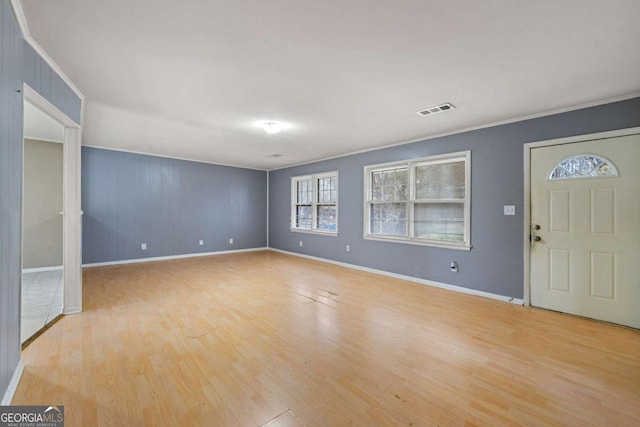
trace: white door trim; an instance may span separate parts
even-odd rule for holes
[[[63,163],[63,244],[64,290],[63,313],[67,314],[80,312],[82,308],[81,242],[81,126],[61,111],[27,84],[23,84],[24,99],[40,109],[64,126]]]
[[[530,234],[531,212],[531,183],[530,179],[531,157],[531,150],[535,148],[604,139],[624,136],[636,134],[640,134],[640,127],[634,127],[590,134],[587,134],[549,140],[538,141],[524,144],[524,225],[523,229],[524,233],[523,237],[524,285],[524,305],[531,305],[530,261],[530,242],[529,238]]]

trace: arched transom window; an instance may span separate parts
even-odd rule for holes
[[[579,154],[563,160],[553,169],[549,176],[550,180],[583,178],[598,177],[618,177],[618,171],[612,162],[600,156],[591,154]]]

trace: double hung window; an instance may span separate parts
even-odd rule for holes
[[[329,172],[320,174],[292,177],[291,182],[291,231],[300,231],[316,232],[326,234],[337,234],[338,230],[338,172]]]
[[[365,182],[364,237],[371,239],[389,240],[407,243],[464,249],[470,249],[470,174],[471,158],[470,151],[365,167]]]

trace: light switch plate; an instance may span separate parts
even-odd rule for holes
[[[516,209],[515,205],[504,205],[504,215],[512,216],[516,215]]]

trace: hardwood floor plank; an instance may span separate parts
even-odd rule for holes
[[[269,251],[95,268],[84,270],[84,313],[64,317],[23,351],[25,370],[12,404],[65,404],[66,426],[203,425],[239,426],[288,425],[323,426],[335,425],[368,426],[530,425],[621,426],[640,425],[640,331],[529,307],[522,307]]]

